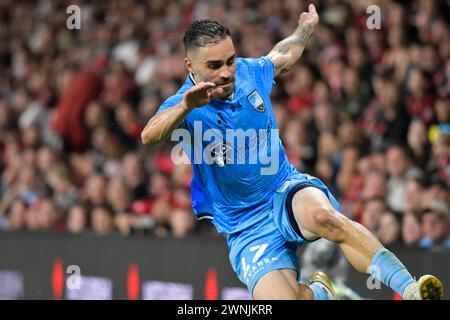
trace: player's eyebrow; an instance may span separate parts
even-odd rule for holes
[[[206,61],[206,64],[211,64],[222,63],[223,60],[210,60]],[[236,54],[233,54],[233,55],[227,58],[226,61],[228,61],[235,58],[236,56]]]

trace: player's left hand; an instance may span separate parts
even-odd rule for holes
[[[310,26],[314,28],[318,23],[319,21],[319,17],[316,10],[315,6],[312,4],[310,4],[308,9],[310,10],[307,12],[302,12],[299,17],[298,24],[301,26]]]

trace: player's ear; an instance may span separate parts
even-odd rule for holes
[[[193,71],[192,62],[190,58],[189,57],[185,57],[184,60],[185,65],[187,69],[190,73],[194,73]]]

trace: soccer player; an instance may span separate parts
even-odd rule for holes
[[[300,173],[288,162],[279,137],[273,138],[271,134],[277,127],[270,100],[273,78],[290,69],[300,58],[319,18],[314,5],[310,5],[308,11],[300,14],[297,27],[293,34],[276,44],[266,56],[255,58],[237,58],[229,29],[217,22],[210,19],[195,21],[186,31],[183,39],[186,55],[184,61],[189,73],[183,86],[162,104],[155,115],[148,122],[141,135],[143,144],[156,144],[178,130],[183,129],[191,134],[188,141],[182,141],[181,145],[190,158],[194,171],[191,187],[191,193],[194,215],[199,219],[209,218],[220,233],[226,234],[230,261],[240,280],[245,283],[254,299],[312,299],[323,300],[335,298],[330,279],[322,272],[313,273],[309,285],[299,283],[300,273],[296,252],[298,245],[323,237],[338,244],[351,264],[360,272],[371,274],[398,293],[406,300],[440,299],[444,296],[441,282],[434,276],[424,275],[417,282],[393,253],[389,251],[364,227],[341,214],[339,204],[320,179]],[[219,149],[207,143],[215,131],[223,134],[215,137],[224,137],[229,130],[244,132],[255,130],[262,132],[256,140],[251,134],[243,145],[227,139],[217,142]],[[259,157],[256,163],[249,163],[255,152],[260,156],[263,151],[270,156],[276,155],[276,165],[265,171],[263,157]],[[246,151],[243,162],[236,161],[233,152]],[[271,147],[265,149],[259,140],[264,135]],[[205,155],[213,157],[214,162],[201,161]]]

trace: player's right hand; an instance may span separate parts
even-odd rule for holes
[[[224,92],[222,88],[214,88],[217,86],[211,82],[200,82],[200,83],[191,88],[185,92],[184,97],[184,101],[187,107],[190,109],[201,107],[209,103],[213,99]]]

